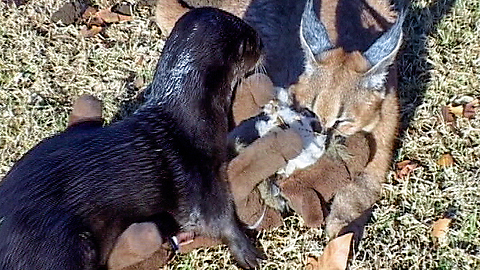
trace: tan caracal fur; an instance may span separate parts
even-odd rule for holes
[[[391,162],[393,147],[399,121],[399,113],[397,93],[397,75],[393,63],[401,43],[401,16],[397,17],[386,0],[351,1],[331,0],[321,2],[320,12],[311,2],[307,1],[306,9],[311,8],[322,21],[328,36],[318,37],[323,45],[313,44],[308,32],[322,30],[322,25],[305,27],[305,22],[312,19],[306,19],[302,21],[302,31],[307,51],[307,70],[300,78],[299,83],[292,88],[297,100],[301,105],[312,108],[332,136],[349,136],[359,132],[366,133],[372,153],[371,158],[364,170],[349,185],[337,191],[331,207],[331,211],[326,220],[328,234],[332,237],[349,230],[355,231],[364,224],[356,224],[355,221],[374,204],[380,195],[381,185],[384,181]],[[381,40],[384,35],[390,35],[390,40]],[[381,50],[388,47],[386,52]]]

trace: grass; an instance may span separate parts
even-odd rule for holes
[[[399,62],[403,125],[394,160],[415,159],[422,165],[407,179],[396,181],[391,171],[357,252],[349,264],[351,269],[480,269],[480,113],[474,120],[457,119],[454,131],[440,120],[440,108],[456,96],[469,95],[480,97],[480,2],[476,0],[413,0],[405,24],[406,39]],[[131,87],[131,82],[140,76],[149,82],[164,41],[159,31],[151,20],[152,12],[147,6],[139,7],[132,22],[114,25],[107,29],[106,35],[87,39],[80,37],[78,25],[55,25],[50,20],[51,15],[62,5],[64,1],[38,0],[16,8],[0,4],[0,178],[29,149],[42,139],[64,129],[73,98],[84,93],[93,94],[104,101],[106,118],[110,121],[116,117],[120,108],[134,99],[138,91]],[[302,269],[307,255],[320,255],[326,242],[322,229],[306,229],[298,217],[294,216],[285,220],[285,225],[277,229],[260,233],[258,238],[269,259],[263,264],[262,269]],[[225,247],[198,250],[178,257],[167,269],[237,269]],[[445,246],[435,245],[430,235],[432,223],[446,213],[454,215]],[[451,153],[456,163],[450,167],[440,167],[435,163],[443,153]],[[104,7],[115,2],[112,0],[97,0],[97,4]]]

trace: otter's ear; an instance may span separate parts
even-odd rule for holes
[[[333,48],[333,46],[329,39],[327,31],[325,27],[317,15],[316,9],[314,6],[313,0],[307,0],[302,16],[301,20],[300,35],[300,39],[304,48],[306,55],[307,61],[314,60],[320,56],[324,52],[328,50]]]
[[[405,16],[405,12],[401,12],[394,25],[374,42],[363,54],[372,67],[367,72],[364,76],[363,84],[365,88],[378,90],[383,89],[390,65],[394,62],[402,42],[403,33],[402,30],[402,26]]]

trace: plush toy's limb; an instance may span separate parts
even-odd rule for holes
[[[346,161],[352,180],[346,185],[337,190],[331,206],[331,211],[326,220],[326,228],[328,235],[332,238],[340,234],[348,232],[354,232],[356,240],[361,235],[363,228],[368,219],[369,210],[378,198],[381,187],[381,181],[372,181],[371,176],[365,173],[365,168],[371,161],[374,151],[372,148],[371,139],[369,134],[357,134],[347,139],[346,143],[350,153],[352,153],[352,158]]]
[[[232,108],[235,125],[238,125],[242,121],[256,115],[261,112],[261,107],[266,104],[271,100],[275,98],[273,84],[268,76],[260,73],[257,73],[250,76],[243,81],[236,90],[235,101]]]
[[[289,206],[297,213],[302,216],[305,226],[312,227],[320,227],[324,220],[324,213],[322,195],[316,192],[312,187],[304,186],[301,179],[297,179],[292,177],[287,181],[283,182],[281,185],[282,192],[285,197],[288,198]]]
[[[325,216],[329,213],[326,208],[326,202],[331,199],[336,191],[345,185],[350,181],[349,175],[345,165],[341,162],[325,154],[313,165],[303,170],[296,171],[286,179],[282,181],[280,185],[282,192],[286,198],[288,198],[290,207],[296,212],[300,214],[304,220],[306,226],[313,227],[319,227],[324,221]]]
[[[282,221],[280,213],[269,207],[265,206],[256,187],[259,183],[275,173],[279,169],[286,165],[287,160],[291,159],[298,155],[301,151],[303,143],[298,133],[290,129],[284,130],[279,128],[273,130],[267,135],[257,140],[252,144],[241,151],[229,164],[227,172],[238,215],[241,220],[252,227],[257,221],[261,221],[257,228],[270,228],[276,226],[281,225]]]
[[[340,147],[345,153],[332,154],[330,150],[313,165],[303,170],[296,171],[289,177],[281,182],[280,185],[283,195],[288,199],[291,207],[303,217],[306,226],[317,227],[322,224],[326,215],[328,220],[328,212],[326,208],[326,202],[330,201],[337,193],[348,189],[352,183],[356,175],[364,169],[369,159],[370,153],[367,141],[363,134],[358,134],[346,139],[344,148]],[[335,214],[336,210],[332,210]]]
[[[280,213],[274,209],[265,205],[264,201],[258,189],[253,189],[250,193],[245,199],[241,200],[236,200],[237,214],[242,221],[247,225],[249,229],[260,230],[265,229],[269,229],[283,225],[283,219]]]
[[[96,121],[103,122],[102,115],[102,102],[93,96],[89,95],[81,95],[74,103],[72,111],[69,116],[69,120],[68,125],[69,127],[81,122],[90,121]]]
[[[301,152],[303,143],[298,133],[290,129],[284,130],[277,128],[265,136],[257,140],[248,147],[241,151],[239,155],[231,161],[228,167],[228,175],[230,182],[232,192],[236,201],[245,200],[257,184],[275,173],[280,168],[284,166],[288,160],[293,158]]]
[[[151,222],[145,222],[143,223],[134,223],[126,230],[122,234],[118,239],[109,259],[108,264],[109,269],[111,270],[144,269],[155,269],[165,264],[173,257],[174,253],[169,244],[163,242],[162,238],[155,224]],[[148,266],[144,264],[148,262]]]

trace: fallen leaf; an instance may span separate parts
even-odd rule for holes
[[[105,22],[106,23],[115,23],[120,22],[131,21],[132,19],[132,17],[113,12],[109,9],[103,9],[105,10],[101,10],[95,14],[95,17],[99,18]]]
[[[119,14],[128,16],[132,16],[132,10],[133,8],[131,3],[125,2],[123,3],[118,3],[114,5],[111,7],[111,11]]]
[[[480,106],[480,100],[478,99],[476,99],[464,105],[463,116],[469,119],[470,119],[474,118],[475,114],[476,114],[477,110]]]
[[[133,85],[136,89],[141,89],[145,84],[145,78],[144,80],[143,76],[140,76],[134,80]]]
[[[103,29],[103,27],[101,26],[93,25],[89,27],[88,26],[84,26],[80,31],[80,34],[84,37],[92,37],[96,35],[102,31]]]
[[[418,162],[410,160],[403,160],[405,161],[398,162],[396,165],[396,171],[395,176],[396,180],[403,179],[407,177],[419,166]]]
[[[98,9],[94,7],[90,6],[89,5],[82,15],[82,18],[84,22],[88,23],[91,18],[98,12]]]
[[[145,60],[143,55],[141,55],[137,61],[135,63],[136,66],[142,66],[144,64],[144,60]]]
[[[306,265],[306,269],[311,270],[345,270],[347,266],[348,259],[350,254],[350,250],[352,241],[353,233],[349,233],[338,237],[330,241],[326,246],[323,253],[319,258],[309,257],[307,259]]]
[[[447,125],[455,126],[455,116],[448,108],[448,106],[443,106],[441,111],[443,119]]]
[[[454,106],[452,104],[446,105],[449,112],[458,117],[464,116],[463,115],[463,111],[464,109],[463,105]]]
[[[440,166],[444,167],[451,166],[454,164],[454,160],[451,154],[447,153],[445,153],[437,160],[437,164]]]
[[[82,18],[86,25],[81,31],[81,34],[85,37],[91,37],[101,32],[107,24],[123,22],[133,20],[132,16],[128,16],[111,11],[111,8],[104,9],[99,11],[93,7],[88,7],[82,15]]]
[[[452,219],[448,218],[441,218],[433,223],[431,235],[432,235],[435,242],[441,243],[445,243],[447,233],[449,229]]]

